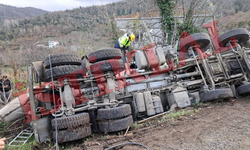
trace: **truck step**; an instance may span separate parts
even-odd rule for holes
[[[31,128],[29,128],[22,130],[9,144],[9,146],[17,146],[24,145],[30,138],[34,133]]]

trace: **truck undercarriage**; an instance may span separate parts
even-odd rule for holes
[[[124,64],[121,58],[121,51],[118,49],[104,49],[95,51],[80,59],[77,55],[69,54],[61,54],[49,56],[43,61],[35,62],[28,66],[29,80],[29,89],[27,93],[16,98],[0,110],[0,116],[3,122],[13,121],[26,116],[26,122],[29,122],[34,131],[36,142],[42,142],[58,138],[59,143],[80,139],[88,136],[93,132],[114,132],[126,129],[137,121],[142,121],[150,117],[153,117],[176,108],[184,108],[199,102],[228,99],[240,95],[245,95],[250,94],[250,52],[249,35],[247,29],[235,29],[225,33],[218,38],[218,42],[223,50],[218,50],[212,43],[208,34],[204,33],[198,33],[185,37],[181,42],[179,51],[176,46],[158,47],[154,44],[144,47],[140,50],[129,52],[128,57],[128,63]],[[137,69],[131,68],[129,64],[134,54]],[[40,84],[34,88],[33,81]]]

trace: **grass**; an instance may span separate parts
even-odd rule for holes
[[[56,145],[53,142],[49,141],[46,142],[42,144],[37,143],[35,140],[34,134],[25,145],[21,145],[17,147],[11,146],[10,146],[6,144],[4,150],[31,150],[35,148],[36,147],[38,149],[42,149],[44,148],[49,149],[53,150],[51,149],[55,149]],[[73,145],[63,145],[61,146],[59,145],[60,150],[61,149],[70,149],[75,147],[75,145],[71,144]]]
[[[132,124],[131,128],[132,126],[132,129],[137,129],[141,127],[141,125],[136,123]]]
[[[194,113],[198,113],[200,110],[201,109],[197,109],[195,108],[190,110],[184,109],[180,110],[176,112],[172,112],[168,114],[163,116],[160,118],[161,122],[170,121],[172,121],[179,118],[183,118],[185,116],[190,116],[194,114]]]
[[[9,66],[5,66],[1,69],[3,69],[3,71],[8,73],[13,72],[13,69]]]
[[[197,106],[203,106],[204,104],[205,103],[197,102],[194,104]]]
[[[107,137],[105,136],[101,136],[100,139],[103,140],[107,139]]]
[[[95,139],[95,134],[91,134],[87,139],[86,137],[86,141],[94,141]]]
[[[2,138],[3,137],[5,132],[7,131],[8,127],[10,124],[11,123],[8,123],[0,122],[0,138]]]
[[[192,110],[181,110],[183,111],[179,111],[174,113],[173,112],[168,115],[169,118],[177,118],[181,116],[191,115],[194,111]]]
[[[76,147],[75,146],[75,145],[71,145],[67,146],[60,146],[59,145],[60,149],[66,149],[64,150],[69,149]]]
[[[199,112],[199,109],[193,109],[193,111],[194,113]]]

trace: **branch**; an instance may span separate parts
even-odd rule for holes
[[[212,14],[213,18],[214,17],[219,7],[218,4],[217,6],[213,13]],[[205,21],[205,20],[204,18],[204,21],[200,24],[203,25]],[[214,20],[213,19],[213,21],[214,21]]]
[[[182,0],[182,4],[183,12],[183,20],[185,20],[185,16],[186,16],[185,12],[185,8],[184,5],[185,7],[184,0]]]
[[[198,17],[203,9],[205,5],[208,0],[205,0],[205,1],[200,9],[199,13],[196,15],[198,15],[195,20],[194,22],[196,22]],[[206,13],[206,12],[205,11],[205,13]]]

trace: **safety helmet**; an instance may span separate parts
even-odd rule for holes
[[[130,34],[129,37],[131,41],[134,41],[135,37],[135,35],[134,34]]]

